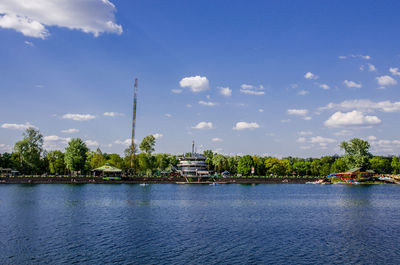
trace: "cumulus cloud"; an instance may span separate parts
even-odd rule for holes
[[[213,128],[213,124],[212,122],[208,122],[202,121],[204,122],[200,122],[196,125],[191,128],[196,129],[213,129],[214,127]]]
[[[131,144],[131,138],[127,138],[129,139],[121,140],[117,140],[113,142],[116,144],[127,146],[130,146]],[[135,143],[137,142],[135,138]]]
[[[392,75],[396,76],[400,76],[399,68],[390,68],[389,70]]]
[[[330,88],[330,86],[326,84],[319,84],[319,87],[325,90],[329,90]]]
[[[302,116],[306,116],[308,114],[308,110],[306,109],[288,109],[287,112],[290,115]]]
[[[259,128],[261,126],[255,122],[237,122],[235,126],[234,125],[233,130],[241,130],[250,129],[250,130]]]
[[[21,130],[25,130],[29,128],[36,128],[36,129],[38,128],[28,122],[27,122],[24,124],[7,123],[2,124],[1,128],[8,129]]]
[[[330,127],[334,127],[355,126],[361,126],[376,125],[381,123],[381,120],[376,116],[372,116],[364,115],[362,112],[355,110],[350,112],[345,113],[341,112],[340,111],[333,114],[329,119],[325,121],[325,126]]]
[[[302,89],[304,90],[300,90],[297,94],[301,96],[303,96],[309,94],[309,91],[307,90]]]
[[[113,112],[104,112],[103,115],[109,117],[123,116],[124,115],[123,113]]]
[[[350,54],[352,55],[345,56],[341,55],[343,56],[339,56],[339,59],[356,58],[368,60],[372,59],[370,58],[372,57],[368,55],[356,54]]]
[[[44,136],[43,139],[43,145],[46,150],[52,150],[59,149],[67,145],[71,138],[67,137],[62,137],[55,135],[51,135],[47,136]]]
[[[306,74],[305,72],[304,78],[306,79],[315,80],[319,78],[318,76],[311,72],[307,72]]]
[[[69,129],[61,130],[62,133],[75,133],[79,132],[79,130],[75,128],[71,128]]]
[[[212,138],[212,141],[215,142],[222,142],[223,140],[223,139],[216,137],[217,138]]]
[[[349,130],[341,130],[335,133],[333,133],[333,135],[338,136],[349,136],[353,135],[353,132]]]
[[[365,112],[373,112],[371,111],[377,110],[385,112],[400,112],[400,101],[396,102],[386,101],[375,102],[367,99],[358,99],[354,100],[347,100],[340,103],[330,103],[324,107],[319,108],[319,110],[327,110],[331,109],[346,110],[359,110]]]
[[[217,105],[217,103],[213,102],[200,101],[198,102],[200,105],[212,107]]]
[[[377,83],[382,86],[386,86],[395,85],[397,84],[397,81],[391,77],[387,75],[382,76],[376,77]]]
[[[224,96],[229,97],[232,95],[232,89],[231,89],[228,87],[218,87],[220,91],[220,94]]]
[[[304,137],[299,137],[296,141],[300,143],[305,143],[306,142],[306,138]]]
[[[353,81],[345,80],[344,83],[347,87],[352,88],[361,88],[362,86],[362,84],[361,83],[357,83]]]
[[[159,139],[163,137],[163,134],[157,133],[153,134],[153,135],[155,139]]]
[[[336,141],[335,139],[323,137],[321,136],[310,137],[310,143],[314,144],[318,144],[319,146],[324,148],[325,147],[329,144],[331,143],[335,143]]]
[[[86,140],[85,143],[87,146],[92,147],[98,147],[99,145],[100,144],[96,141],[92,140],[88,139],[90,140]]]
[[[68,119],[76,121],[86,121],[91,120],[97,118],[93,115],[89,114],[75,114],[67,113],[69,114],[64,114],[62,117],[62,119]]]
[[[209,88],[209,82],[207,78],[206,77],[198,76],[194,76],[190,77],[186,77],[181,80],[180,83],[179,83],[182,88],[188,87],[190,88],[192,92],[196,93],[208,90]]]
[[[183,92],[183,90],[181,89],[171,89],[171,92],[177,94],[179,94]]]
[[[1,153],[8,152],[8,153],[12,152],[12,146],[10,145],[4,144],[0,144],[0,151]]]
[[[50,35],[49,30],[45,27],[53,26],[64,27],[73,30],[78,30],[92,34],[96,37],[105,32],[122,34],[122,26],[115,23],[115,15],[116,7],[108,0],[87,0],[83,1],[79,0],[60,0],[54,1],[32,0],[27,1],[23,0],[1,0],[0,5],[0,27],[16,30],[26,36],[44,39]]]

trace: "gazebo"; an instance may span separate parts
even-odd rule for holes
[[[92,170],[93,174],[93,176],[108,177],[120,177],[121,175],[122,170],[112,166],[109,164],[107,163],[101,167]]]

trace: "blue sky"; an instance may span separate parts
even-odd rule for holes
[[[139,79],[137,119],[137,141],[150,134],[157,135],[156,152],[179,154],[190,150],[192,140],[196,141],[199,151],[209,149],[228,155],[249,154],[304,157],[340,154],[338,143],[356,137],[369,140],[374,154],[400,154],[399,122],[400,38],[398,33],[400,2],[393,1],[156,1],[60,0],[56,1],[32,0],[27,4],[20,0],[3,0],[0,4],[0,152],[10,151],[28,125],[38,127],[45,137],[45,146],[47,150],[64,149],[69,138],[81,137],[92,150],[100,147],[102,151],[122,153],[128,145],[131,131],[132,100],[134,77]]]

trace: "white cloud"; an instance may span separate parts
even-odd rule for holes
[[[319,108],[319,110],[337,109],[342,110],[352,110],[356,109],[357,110],[371,112],[375,110],[379,110],[385,112],[400,112],[400,101],[396,102],[386,101],[374,102],[370,100],[366,99],[360,99],[358,100],[347,100],[340,103],[330,103],[324,107]]]
[[[229,97],[232,95],[232,89],[231,89],[228,87],[218,87],[220,91],[220,94],[224,96]]]
[[[288,109],[287,112],[290,115],[302,116],[306,116],[308,114],[308,110],[306,109]]]
[[[266,93],[263,91],[257,91],[246,89],[240,89],[240,92],[244,94],[253,95],[263,95]]]
[[[313,118],[309,116],[306,116],[302,118],[305,120],[311,120]]]
[[[1,128],[8,129],[21,130],[25,130],[29,128],[36,128],[36,129],[38,128],[28,122],[24,123],[26,124],[16,124],[6,123],[2,124]]]
[[[59,149],[67,145],[71,138],[67,137],[62,137],[55,135],[52,135],[48,136],[44,136],[43,139],[43,145],[46,150],[52,150]]]
[[[283,123],[287,123],[291,122],[291,119],[284,119],[279,122]]]
[[[250,129],[250,130],[259,128],[261,126],[255,122],[237,122],[235,126],[234,125],[233,130],[241,130]]]
[[[109,117],[124,116],[124,115],[123,113],[113,112],[104,112],[103,115]]]
[[[400,76],[399,68],[390,68],[389,70],[392,75],[396,76]]]
[[[69,119],[77,121],[86,121],[91,120],[97,118],[93,115],[89,114],[73,114],[67,113],[69,114],[64,114],[62,117],[62,119]]]
[[[333,134],[333,135],[338,136],[349,136],[353,135],[353,132],[349,130],[341,130],[341,131],[334,133]]]
[[[209,106],[210,107],[215,106],[218,104],[214,102],[199,101],[198,104],[205,106]]]
[[[167,113],[163,115],[166,117],[171,118],[173,116],[171,114]]]
[[[90,140],[86,140],[85,143],[87,146],[92,147],[98,147],[99,145],[100,144],[96,141],[92,140],[88,139]]]
[[[187,104],[186,106],[187,108],[191,108],[193,106],[191,104]]]
[[[330,86],[326,84],[319,84],[319,87],[325,90],[329,90],[330,88]]]
[[[337,58],[342,59],[347,59],[347,56],[340,56]]]
[[[306,79],[315,80],[319,78],[319,77],[311,72],[307,72],[306,74],[305,72],[304,78]]]
[[[114,141],[115,145],[116,144],[127,146],[130,146],[131,144],[131,138],[130,138],[123,140],[124,141],[118,140]],[[137,143],[137,141],[135,138],[135,143]]]
[[[212,138],[212,141],[215,142],[222,142],[223,140],[223,139],[216,137],[217,138]]]
[[[362,86],[362,84],[361,83],[357,83],[353,81],[345,80],[344,83],[347,87],[352,88],[361,88]]]
[[[306,142],[306,138],[304,137],[299,137],[296,141],[300,143],[305,143]]]
[[[13,29],[21,33],[26,36],[45,39],[51,34],[46,27],[53,26],[64,27],[73,30],[80,30],[86,33],[91,33],[96,37],[105,32],[122,34],[122,26],[115,23],[115,6],[108,0],[87,0],[83,1],[79,0],[57,0],[57,2],[40,0],[2,0],[0,3],[0,14],[4,14],[0,18],[0,27]]]
[[[386,86],[395,85],[397,84],[397,81],[391,77],[387,75],[382,76],[376,77],[377,83],[382,86]]]
[[[204,122],[199,122],[198,124],[191,128],[196,129],[212,129],[214,128],[212,122],[208,122],[202,121]]]
[[[305,89],[301,90],[296,94],[303,96],[309,94],[309,91],[307,90],[303,90]]]
[[[25,41],[24,43],[29,46],[33,47],[35,45],[33,43],[29,41]]]
[[[303,136],[310,135],[314,134],[310,131],[300,131],[299,130],[298,135]]]
[[[179,94],[183,92],[183,90],[181,89],[171,89],[171,92],[177,94]]]
[[[370,116],[364,115],[362,112],[355,110],[350,112],[345,113],[341,112],[340,111],[335,113],[326,121],[325,120],[325,125],[328,127],[333,127],[354,126],[360,126],[373,125],[380,124],[381,120],[376,116]]]
[[[61,130],[62,133],[75,133],[79,132],[79,130],[75,128],[71,128],[69,129]]]
[[[339,59],[355,58],[363,59],[368,60],[372,59],[371,58],[371,56],[367,55],[356,54],[352,54],[348,56],[339,56]]]
[[[319,144],[321,148],[322,147],[326,147],[328,144],[332,143],[335,143],[336,141],[335,139],[322,137],[323,136],[314,136],[316,137],[311,137],[310,142],[311,143],[315,144]]]
[[[12,146],[10,145],[4,144],[0,144],[0,153],[2,153],[6,152],[11,153],[12,151]]]
[[[373,136],[369,136],[366,138],[370,141],[373,141],[377,139],[377,137]]]
[[[377,70],[375,66],[373,64],[367,63],[368,67],[368,71],[371,72],[376,72]]]
[[[183,78],[180,82],[180,86],[183,88],[188,87],[192,90],[191,91],[195,93],[208,90],[209,88],[209,82],[207,78],[205,77],[197,76],[193,76],[191,77],[187,77]]]
[[[261,90],[264,90],[264,86],[262,85],[257,86],[259,87],[252,85],[246,84],[242,84],[241,87],[240,92],[244,94],[253,95],[264,95],[265,93],[265,92]]]
[[[157,133],[153,134],[153,135],[155,139],[159,139],[163,137],[163,134]]]
[[[264,109],[260,108],[259,110],[258,108],[258,112],[262,113],[263,111],[264,113]]]

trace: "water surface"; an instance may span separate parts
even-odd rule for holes
[[[388,185],[356,186],[284,185],[280,184],[244,185],[233,184],[216,186],[202,185],[190,185],[156,184],[143,187],[138,185],[118,184],[106,185],[86,184],[82,185],[0,185],[0,264],[146,264],[331,264],[400,264],[400,186]]]

